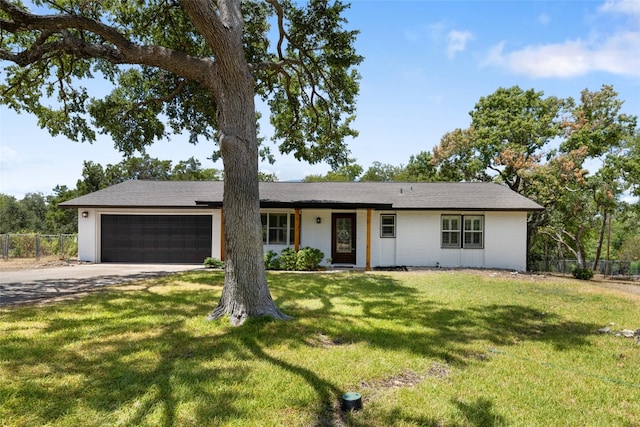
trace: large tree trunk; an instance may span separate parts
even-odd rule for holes
[[[233,325],[239,326],[249,317],[268,315],[280,319],[290,318],[279,310],[272,299],[267,283],[264,265],[259,192],[258,163],[258,142],[256,132],[256,117],[254,100],[253,81],[248,72],[243,76],[245,81],[233,81],[218,105],[218,117],[220,133],[219,143],[224,166],[224,198],[225,280],[222,295],[218,305],[207,318],[211,320],[228,314]]]
[[[606,209],[603,209],[602,221],[599,233],[599,235],[594,262],[592,268],[593,272],[598,271],[598,265],[600,260],[604,238],[608,217],[608,213]]]
[[[224,188],[224,198],[225,280],[221,300],[208,318],[212,320],[228,314],[233,325],[240,325],[249,317],[266,315],[281,319],[288,319],[277,307],[272,299],[267,283],[263,257],[263,249],[258,187],[257,142],[255,135],[255,116],[251,114],[252,120],[242,120],[253,125],[253,133],[248,127],[245,136],[233,135],[222,135],[220,143],[222,149],[225,175]]]
[[[258,142],[256,129],[255,84],[245,57],[242,40],[243,22],[239,0],[218,1],[216,11],[210,1],[182,1],[182,3],[194,22],[213,48],[216,59],[216,66],[209,77],[209,84],[212,89],[212,96],[216,103],[220,150],[224,165],[224,198],[225,280],[221,298],[217,306],[207,318],[213,320],[228,314],[233,325],[240,325],[249,317],[266,315],[281,319],[290,318],[279,310],[272,299],[267,283],[264,265],[260,211],[258,165]]]

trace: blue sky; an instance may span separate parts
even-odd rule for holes
[[[353,0],[347,14],[348,28],[361,30],[356,47],[365,60],[359,70],[362,76],[355,127],[360,131],[359,137],[348,142],[352,156],[365,170],[375,161],[397,165],[406,164],[412,154],[431,150],[446,132],[470,126],[469,113],[480,98],[491,94],[501,87],[517,86],[544,92],[545,96],[571,97],[578,99],[582,90],[596,91],[604,84],[613,85],[624,105],[623,112],[640,117],[640,0],[580,1],[393,1]],[[21,198],[27,192],[51,194],[53,186],[65,184],[72,188],[81,176],[83,160],[90,160],[104,165],[120,162],[122,157],[108,137],[102,137],[92,145],[71,142],[62,137],[53,138],[45,131],[38,128],[35,118],[0,107],[0,192]],[[176,162],[195,156],[206,167],[223,168],[221,163],[214,164],[207,159],[215,148],[210,141],[194,146],[180,136],[175,136],[169,141],[156,142],[148,151],[151,156]],[[275,173],[280,180],[296,180],[310,174],[326,173],[328,166],[302,163],[288,156],[280,156],[274,165],[262,164],[261,170]],[[264,134],[269,135],[267,122],[261,125]]]

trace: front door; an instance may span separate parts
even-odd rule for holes
[[[356,264],[356,213],[334,213],[332,216],[332,262],[338,264]]]

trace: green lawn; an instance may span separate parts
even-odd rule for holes
[[[272,294],[283,311],[296,317],[291,321],[250,320],[241,328],[230,327],[227,321],[206,322],[205,317],[219,299],[223,278],[220,272],[205,270],[150,280],[95,293],[81,299],[42,306],[12,308],[0,310],[0,426],[400,426],[640,426],[640,347],[634,340],[595,333],[614,321],[613,330],[640,328],[640,297],[572,280],[519,275],[441,271],[413,273],[269,273]],[[341,414],[340,396],[347,391],[358,391],[363,397],[363,411]]]

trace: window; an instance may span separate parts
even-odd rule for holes
[[[380,237],[385,238],[396,238],[396,215],[392,214],[382,214],[380,217],[381,221],[380,222]]]
[[[442,215],[441,244],[442,248],[454,248],[477,249],[483,248],[483,227],[484,217],[480,215],[471,215],[467,216],[457,215]],[[461,240],[461,233],[463,236]]]
[[[464,248],[473,249],[483,248],[483,216],[464,216],[464,241],[463,246]]]
[[[442,218],[442,223],[441,246],[444,248],[460,248],[460,216],[455,216],[443,215]]]
[[[294,244],[295,235],[294,234],[295,219],[293,214],[283,213],[261,213],[263,244],[281,245]]]

